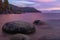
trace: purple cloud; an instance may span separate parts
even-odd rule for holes
[[[41,2],[53,2],[57,0],[34,0],[32,1]]]
[[[40,10],[40,9],[43,10],[52,10],[50,9],[54,10],[53,9],[59,10],[60,8],[60,0],[9,0],[9,3],[13,4],[20,7],[21,6],[27,7],[25,6],[30,7],[34,7]],[[18,4],[19,4],[19,5],[18,6]]]

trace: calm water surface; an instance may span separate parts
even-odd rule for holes
[[[54,35],[52,34],[60,36],[60,30],[59,32],[60,28],[60,14],[44,14],[36,13],[38,14],[35,13],[31,14],[33,13],[27,14],[28,13],[24,14],[4,14],[0,15],[0,40],[10,40],[7,38],[11,36],[9,35],[3,34],[1,29],[3,25],[7,22],[18,20],[27,21],[25,22],[33,23],[33,21],[37,19],[42,20],[47,22],[47,25],[34,26],[36,27],[36,32],[33,34],[29,35],[32,39],[33,40],[38,40],[41,36],[48,35]],[[54,19],[54,20],[53,21],[53,19]]]

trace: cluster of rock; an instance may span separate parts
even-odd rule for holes
[[[23,34],[31,34],[35,32],[36,30],[35,26],[34,25],[27,22],[21,21],[14,21],[6,23],[5,23],[2,28],[3,33],[11,34],[15,34],[11,37],[10,36],[10,40],[32,40],[26,35]]]
[[[33,24],[27,23],[29,22],[19,21],[14,21],[5,23],[2,28],[3,33],[11,34],[15,34],[11,37],[10,38],[9,40],[31,40],[31,38],[30,38],[25,34],[30,34],[35,33],[36,29],[34,24],[39,25],[42,25],[44,23],[39,20],[35,20],[33,23]]]

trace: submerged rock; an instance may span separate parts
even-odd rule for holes
[[[43,25],[45,23],[43,21],[39,20],[35,20],[33,23],[33,24],[38,25]]]
[[[28,34],[34,33],[36,30],[34,25],[27,22],[21,21],[12,21],[14,22],[9,22],[4,24],[2,28],[2,31],[6,33],[13,34],[17,33]]]
[[[60,36],[54,35],[47,35],[40,37],[39,40],[60,40]]]
[[[18,34],[14,35],[11,37],[10,36],[10,40],[31,40],[29,36],[22,34]]]

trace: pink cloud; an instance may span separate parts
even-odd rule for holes
[[[60,10],[60,7],[54,7],[50,8],[43,8],[39,10]]]
[[[42,2],[53,2],[57,0],[35,0],[33,1]]]

